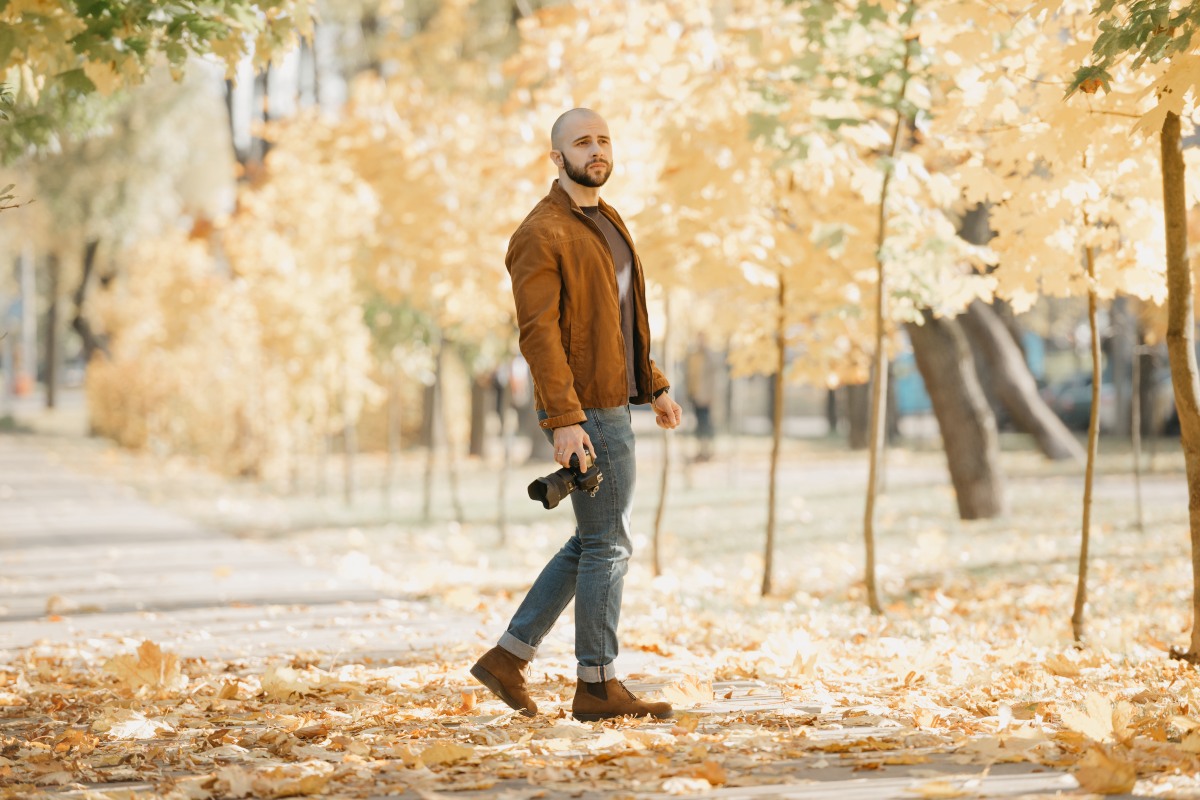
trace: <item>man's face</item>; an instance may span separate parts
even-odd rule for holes
[[[613,165],[612,147],[607,124],[598,116],[581,114],[569,120],[564,127],[557,151],[562,159],[562,167],[569,178],[579,185],[592,188],[603,186],[611,174]]]

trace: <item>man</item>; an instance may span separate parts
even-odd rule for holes
[[[698,451],[694,460],[700,462],[709,461],[712,455],[712,444],[714,433],[711,413],[716,394],[715,380],[716,376],[711,352],[708,347],[704,333],[700,332],[696,336],[694,345],[685,362],[685,374],[687,395],[695,415],[696,423],[695,433],[698,444]]]
[[[541,642],[570,601],[575,599],[577,683],[571,711],[577,719],[589,721],[628,715],[667,718],[673,714],[669,704],[645,702],[626,689],[614,672],[623,583],[631,553],[630,526],[635,469],[634,444],[629,405],[652,402],[659,427],[674,430],[681,422],[681,409],[668,394],[669,383],[650,358],[650,339],[642,269],[631,238],[618,213],[598,197],[613,168],[611,137],[606,122],[595,112],[580,108],[566,112],[552,125],[550,158],[558,168],[558,179],[512,235],[506,259],[517,309],[521,350],[531,369],[540,425],[554,444],[555,460],[565,467],[576,457],[582,470],[590,453],[604,476],[595,497],[576,490],[570,495],[577,522],[575,533],[543,569],[498,643],[473,666],[470,673],[507,704],[530,717],[538,712],[526,684],[526,669]]]

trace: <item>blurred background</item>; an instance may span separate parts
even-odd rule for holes
[[[878,264],[886,262],[889,436],[936,443],[939,433],[927,381],[952,394],[982,393],[993,426],[1025,435],[1052,458],[1075,456],[1092,410],[1087,291],[1097,292],[1104,363],[1099,424],[1110,437],[1176,432],[1163,337],[1162,227],[1153,142],[1129,136],[1130,119],[1093,113],[1068,125],[1065,66],[1096,28],[1085,7],[1030,18],[1014,3],[980,11],[949,1],[925,12],[901,3],[846,5],[731,0],[579,3],[541,0],[273,3],[229,1],[214,17],[136,18],[137,11],[10,2],[2,142],[7,206],[0,216],[0,425],[16,430],[56,408],[60,419],[131,449],[180,458],[290,492],[358,491],[360,454],[387,486],[403,453],[507,465],[544,457],[528,372],[517,348],[510,287],[503,265],[507,237],[552,181],[547,130],[561,111],[583,104],[609,118],[617,164],[604,196],[628,219],[646,268],[657,357],[689,415],[689,461],[709,460],[737,436],[813,437],[865,448]],[[920,336],[936,318],[955,325],[966,371],[931,367],[947,346]],[[1126,90],[1084,97],[1090,108],[1128,106],[1148,79],[1130,73]],[[1001,125],[1018,107],[1029,125]]]

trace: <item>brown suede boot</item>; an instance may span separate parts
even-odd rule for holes
[[[611,679],[603,683],[578,682],[572,705],[572,713],[575,719],[582,721],[594,721],[624,716],[651,716],[657,719],[667,719],[673,716],[673,708],[667,702],[648,702],[639,698],[627,689],[622,682],[616,679]]]
[[[529,663],[497,646],[485,653],[470,670],[470,674],[510,707],[529,717],[534,717],[537,713],[537,706],[528,694],[524,671]]]

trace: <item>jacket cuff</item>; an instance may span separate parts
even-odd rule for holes
[[[587,418],[585,413],[582,410],[569,412],[555,417],[549,417],[539,423],[543,429],[552,429],[570,425],[583,423]]]

